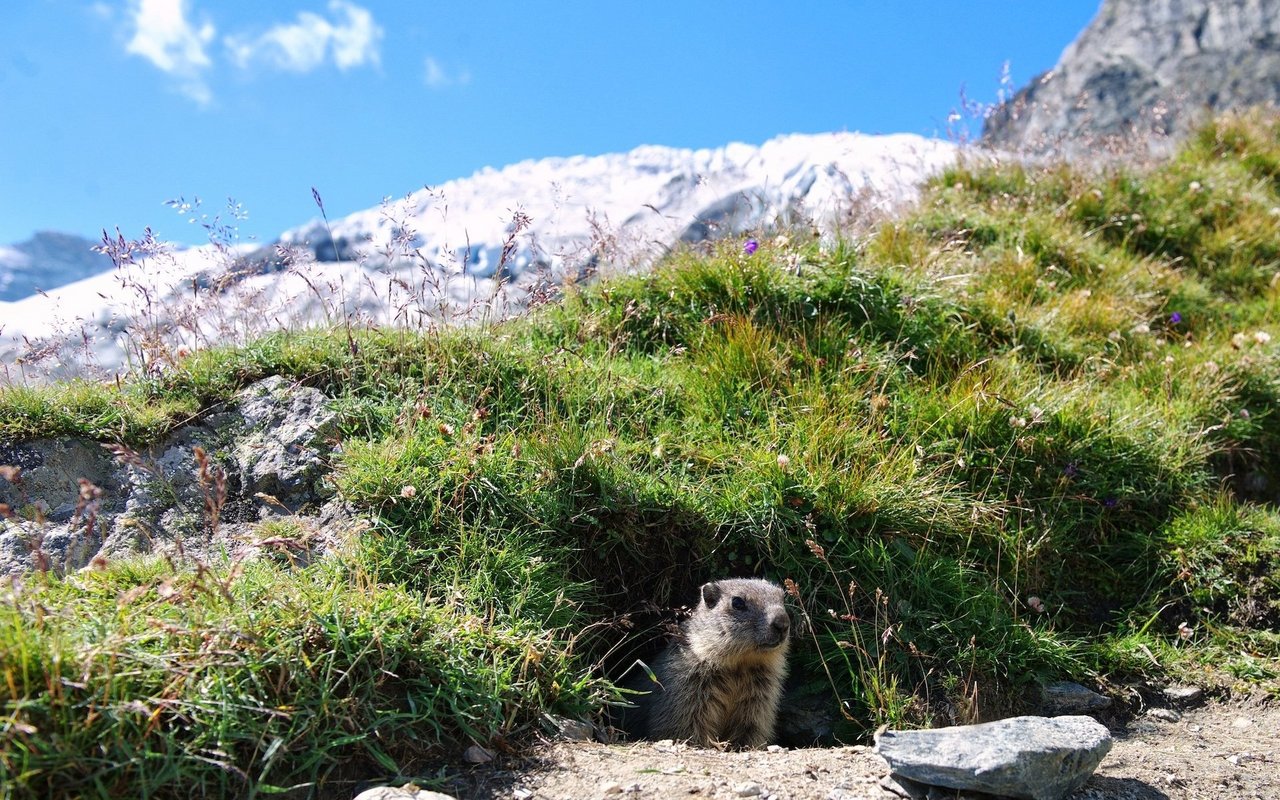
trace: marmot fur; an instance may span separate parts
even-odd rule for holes
[[[698,605],[681,627],[681,635],[655,661],[656,687],[646,674],[642,682],[652,691],[638,699],[644,731],[650,739],[687,740],[703,746],[722,744],[738,747],[762,748],[773,736],[781,690],[786,675],[790,625],[781,587],[761,579],[728,579],[703,584]]]

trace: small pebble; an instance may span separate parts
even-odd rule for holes
[[[774,744],[767,747],[767,752],[774,753],[782,752],[786,749],[779,745]]]
[[[1170,709],[1158,708],[1152,708],[1147,711],[1147,716],[1163,721],[1173,723],[1180,721],[1181,715],[1177,712]]]
[[[764,789],[760,784],[747,782],[740,784],[734,788],[735,795],[741,797],[756,797],[764,794]]]
[[[1192,686],[1172,686],[1163,690],[1164,696],[1170,700],[1179,703],[1193,703],[1202,699],[1203,695],[1203,691],[1200,687]]]
[[[594,727],[589,722],[567,718],[553,717],[552,720],[556,727],[561,738],[570,741],[593,741],[595,737]]]
[[[615,781],[610,781],[605,783],[601,787],[601,794],[608,795],[620,794],[623,792],[623,788],[621,784]]]
[[[475,764],[488,763],[494,759],[494,754],[490,751],[478,745],[472,745],[465,750],[462,757],[465,762]]]

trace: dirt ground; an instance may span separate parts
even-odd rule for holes
[[[666,742],[610,745],[587,742],[546,743],[528,758],[503,759],[458,773],[453,786],[441,787],[461,800],[492,798],[512,800],[654,800],[661,798],[776,798],[780,800],[892,800],[897,797],[880,786],[888,771],[884,762],[866,747],[720,752]],[[1221,798],[1271,800],[1280,799],[1280,702],[1250,701],[1218,701],[1188,711],[1153,710],[1113,730],[1113,747],[1094,776],[1070,800],[1217,800]],[[957,793],[939,791],[929,797],[957,797]]]

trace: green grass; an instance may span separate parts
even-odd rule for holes
[[[119,386],[3,390],[0,437],[76,435],[143,445],[265,375],[282,374],[322,389],[341,413],[343,444],[335,478],[342,496],[377,519],[375,527],[329,563],[296,570],[262,564],[192,574],[157,564],[108,564],[103,572],[29,581],[0,611],[0,782],[10,794],[253,794],[371,774],[412,774],[471,743],[524,742],[547,713],[600,716],[616,671],[658,644],[640,605],[687,603],[702,580],[749,573],[789,583],[798,625],[793,671],[830,692],[847,740],[890,724],[1004,713],[1039,682],[1065,678],[1109,684],[1178,678],[1220,684],[1280,680],[1280,585],[1280,337],[1280,119],[1258,114],[1220,118],[1164,164],[1090,171],[1061,166],[959,165],[935,179],[918,209],[855,242],[677,254],[652,272],[579,290],[528,318],[478,330],[282,332],[241,348],[200,352],[165,374]]]

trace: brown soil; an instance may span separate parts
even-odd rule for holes
[[[547,743],[527,757],[506,758],[456,774],[452,785],[441,788],[460,798],[502,798],[512,800],[656,800],[660,798],[760,798],[832,800],[891,800],[895,797],[880,786],[887,773],[886,764],[866,747],[721,752],[665,742],[610,745],[587,742]],[[1220,798],[1274,800],[1280,797],[1280,703],[1257,701],[1219,701],[1185,712],[1150,711],[1113,730],[1114,746],[1097,772],[1071,800],[1216,800]],[[957,797],[956,792],[938,792],[930,797]]]

